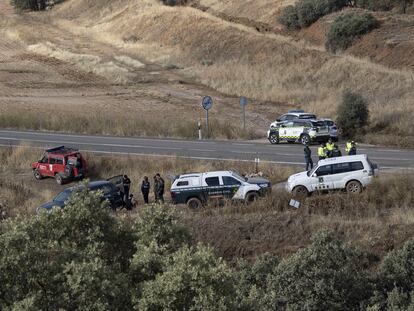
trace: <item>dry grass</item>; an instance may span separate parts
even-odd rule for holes
[[[161,157],[153,158],[149,157],[123,156],[98,156],[90,154],[85,154],[89,167],[88,177],[92,180],[106,179],[116,175],[127,174],[133,180],[131,191],[138,198],[139,204],[143,204],[140,192],[140,184],[144,176],[149,176],[150,180],[157,172],[165,177],[167,189],[171,186],[172,179],[177,175],[187,172],[230,169],[245,174],[251,174],[255,169],[254,163],[244,162],[218,161],[198,161],[179,158]],[[7,206],[8,214],[12,216],[21,213],[33,213],[36,207],[49,200],[64,188],[71,185],[58,186],[52,178],[39,181],[34,180],[30,167],[31,163],[41,157],[41,150],[31,148],[28,144],[17,148],[0,148],[0,204]],[[269,164],[260,164],[260,171],[274,183],[282,181],[296,171],[294,168],[277,166]]]
[[[158,44],[157,55],[165,51],[165,62],[177,63],[195,75],[201,82],[227,94],[242,95],[258,99],[294,103],[324,116],[333,116],[343,90],[348,89],[359,92],[366,97],[370,103],[371,117],[373,128],[390,118],[395,119],[394,123],[386,123],[382,133],[398,132],[407,136],[413,136],[411,128],[408,133],[406,126],[414,117],[411,102],[413,96],[414,75],[411,71],[395,70],[364,60],[345,55],[332,55],[313,46],[295,42],[291,39],[273,35],[260,34],[249,28],[223,21],[206,13],[190,8],[160,6],[154,1],[147,0],[139,3],[133,2],[114,3],[110,8],[100,9],[98,3],[92,14],[103,22],[87,29],[94,38],[132,50],[134,43],[124,43],[122,38],[133,37],[141,38],[136,46],[136,53],[151,58],[150,49],[141,49],[143,44]],[[82,1],[77,0],[69,5],[82,7]],[[89,13],[85,12],[85,16],[75,20],[81,24]],[[226,4],[228,11],[234,4],[230,2]],[[248,8],[253,12],[257,7],[253,5]],[[210,66],[204,66],[205,60],[209,61]],[[190,27],[192,31],[182,31]],[[62,13],[66,7],[61,7]]]
[[[211,205],[198,212],[190,211],[185,206],[177,208],[177,215],[182,223],[190,229],[196,242],[200,241],[213,245],[219,255],[231,260],[237,257],[253,257],[266,251],[285,256],[308,244],[311,236],[322,228],[329,228],[340,232],[346,239],[381,256],[391,249],[400,246],[414,234],[414,194],[411,189],[414,182],[414,174],[381,175],[362,195],[352,196],[342,193],[315,195],[303,201],[299,210],[289,206],[290,195],[282,189],[274,189],[271,195],[249,206],[228,202],[223,206]],[[30,172],[30,163],[38,158],[42,152],[35,152],[28,146],[23,146],[16,149],[0,148],[0,205],[6,206],[9,216],[33,213],[36,207],[50,199],[65,187],[57,186],[53,179],[35,181]],[[121,174],[128,174],[133,181],[131,190],[142,204],[139,188],[140,181],[145,174],[151,178],[157,171],[164,177],[169,188],[171,177],[183,172],[229,169],[237,170],[241,173],[252,173],[255,164],[243,162],[225,162],[193,161],[176,158],[149,158],[118,156],[95,156],[87,153],[91,180],[102,179]],[[275,183],[284,180],[297,169],[266,164],[261,166],[260,170]]]

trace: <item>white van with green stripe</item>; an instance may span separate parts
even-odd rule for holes
[[[288,143],[292,143],[299,142],[303,144],[307,144],[313,142],[327,142],[330,137],[329,129],[322,121],[314,120],[304,120],[296,119],[298,120],[289,121],[281,123],[277,122],[272,123],[267,133],[267,137],[271,144],[277,144],[283,141],[287,141]]]

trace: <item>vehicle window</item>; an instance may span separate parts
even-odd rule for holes
[[[62,202],[66,201],[71,193],[71,191],[69,190],[65,190],[60,193],[55,197],[54,201],[61,202]]]
[[[333,165],[333,174],[338,174],[347,172],[351,171],[350,163],[338,163]]]
[[[294,126],[294,122],[285,122],[287,123],[283,124],[283,127],[293,127]]]
[[[178,187],[183,186],[188,186],[189,185],[189,181],[181,181],[177,183],[177,185]]]
[[[282,115],[284,116],[280,117],[281,118],[278,120],[283,121],[287,120],[287,117],[289,116],[286,115]]]
[[[351,170],[354,171],[363,170],[364,168],[364,167],[363,163],[359,161],[360,162],[353,162],[349,163],[351,164]]]
[[[312,114],[302,114],[304,115],[300,115],[299,118],[302,119],[316,119],[316,115]]]
[[[227,186],[232,185],[241,185],[241,182],[240,181],[235,179],[235,178],[229,176],[225,176],[221,178],[223,178],[223,184]]]
[[[206,184],[209,186],[218,186],[220,185],[219,181],[219,177],[209,177],[205,179]]]
[[[49,160],[49,164],[56,164],[56,158],[50,158]]]
[[[333,126],[334,124],[334,122],[332,121],[326,121],[326,124],[329,126]]]
[[[287,115],[286,118],[286,120],[292,120],[296,118],[296,116],[294,115]]]
[[[40,159],[39,163],[48,163],[48,158],[45,154],[45,156],[43,156],[41,160]]]
[[[55,160],[57,165],[58,164],[63,165],[63,158],[56,158]]]
[[[332,170],[332,166],[330,165],[327,165],[319,167],[316,171],[316,174],[319,178],[319,176],[323,176],[330,175]]]

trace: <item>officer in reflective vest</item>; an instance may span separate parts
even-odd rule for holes
[[[318,147],[318,152],[319,160],[322,160],[326,158],[326,148],[324,143],[323,142],[319,148]]]
[[[335,146],[331,139],[330,138],[326,144],[326,153],[328,158],[332,157],[332,151],[334,150]]]
[[[345,150],[348,155],[356,155],[356,143],[353,141],[347,141]]]

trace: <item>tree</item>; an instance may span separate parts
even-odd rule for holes
[[[195,311],[212,310],[223,311],[232,309],[232,301],[234,294],[234,289],[232,279],[232,271],[221,258],[217,258],[210,248],[199,245],[196,247],[183,247],[171,255],[164,258],[163,265],[163,273],[158,274],[154,280],[144,282],[142,292],[142,297],[135,303],[135,309],[145,311],[154,310],[179,311],[184,310]]]
[[[268,288],[265,298],[267,310],[360,310],[360,304],[370,296],[370,285],[362,264],[364,260],[364,255],[355,249],[346,245],[331,231],[323,230],[313,237],[312,244],[280,263],[268,281]]]
[[[127,265],[134,251],[133,235],[110,214],[107,201],[102,201],[102,193],[88,191],[85,186],[82,191],[75,192],[64,209],[55,209],[51,212],[34,217],[22,217],[0,223],[0,309],[31,310],[103,310],[107,309],[118,310],[130,310],[130,301],[128,291]]]
[[[337,122],[342,131],[343,136],[347,138],[351,138],[355,137],[356,133],[362,131],[364,126],[366,126],[368,122],[369,116],[368,104],[366,100],[360,95],[349,91],[344,91],[343,96],[342,103],[339,105],[337,113],[338,117]]]

